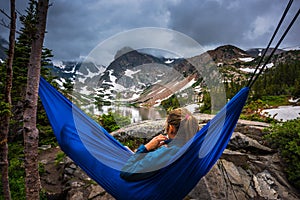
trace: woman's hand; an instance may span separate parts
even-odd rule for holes
[[[146,149],[149,151],[154,150],[158,148],[163,145],[164,145],[164,141],[168,139],[167,137],[161,134],[155,137],[145,145]]]

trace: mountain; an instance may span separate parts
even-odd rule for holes
[[[226,45],[217,48],[206,53],[189,58],[171,58],[157,57],[144,52],[135,50],[129,47],[125,47],[116,52],[115,58],[107,67],[103,66],[98,66],[93,63],[82,63],[68,62],[54,63],[52,67],[54,75],[60,77],[59,83],[62,87],[68,78],[74,83],[73,96],[85,106],[93,104],[102,105],[110,104],[112,102],[120,102],[133,104],[137,104],[141,106],[155,106],[160,104],[162,100],[167,99],[174,94],[181,97],[180,99],[186,103],[187,96],[198,95],[202,87],[208,84],[220,84],[223,80],[219,73],[212,73],[212,70],[218,71],[215,63],[226,65],[237,63],[246,62],[245,58],[252,59],[246,52],[232,45]]]
[[[181,97],[185,104],[188,98],[184,99],[184,97],[197,95],[205,85],[220,84],[223,80],[220,74],[212,72],[217,71],[216,64],[221,62],[225,65],[233,64],[237,62],[241,63],[246,62],[243,58],[252,59],[245,51],[231,45],[225,45],[209,52],[189,58],[171,58],[157,57],[140,51],[134,50],[129,47],[125,47],[116,52],[115,60],[110,63],[102,73],[86,76],[76,77],[75,86],[76,93],[84,94],[84,99],[89,103],[85,103],[86,106],[96,102],[99,105],[109,104],[111,102],[124,102],[132,104],[137,104],[141,106],[155,106],[160,104],[162,100],[167,99],[174,94]],[[78,70],[75,66],[73,72],[78,76]],[[73,96],[80,96],[76,94],[73,92]]]
[[[191,84],[195,82],[195,76],[196,70],[194,66],[184,59],[173,59],[160,57],[160,58],[147,54],[139,52],[135,50],[132,50],[117,57],[107,68],[101,76],[98,83],[99,88],[96,93],[105,101],[109,101],[109,99],[114,99],[120,101],[132,103],[138,103],[143,105],[152,106],[160,103],[161,100],[170,97],[175,92],[182,90],[187,84]]]
[[[56,61],[45,67],[50,69],[53,76],[57,77],[56,82],[60,85],[63,90],[64,88],[63,84],[69,81],[74,84],[75,80],[80,80],[81,78],[85,80],[89,77],[93,76],[93,74],[101,74],[105,69],[102,65],[98,65],[92,62],[76,61]]]
[[[271,62],[276,63],[291,63],[295,61],[299,61],[300,59],[300,50],[296,50],[292,49],[294,50],[284,51],[279,54],[274,55],[274,57],[272,57]]]
[[[246,50],[247,54],[248,54],[253,57],[255,57],[262,56],[264,53],[266,49],[262,48],[253,48]],[[269,56],[274,49],[275,48],[269,48],[267,52],[266,51],[266,56]],[[277,49],[274,54],[277,55],[275,54],[279,54],[285,52],[285,50],[279,49]]]
[[[201,93],[201,88],[208,84],[218,84],[224,82],[241,82],[247,79],[247,74],[252,73],[257,64],[257,59],[246,51],[231,45],[224,45],[200,55],[197,55],[191,58],[170,58],[158,57],[148,54],[143,51],[134,50],[129,47],[125,47],[116,52],[115,58],[108,66],[104,66],[90,62],[56,62],[51,66],[53,74],[59,77],[58,82],[63,88],[67,80],[71,81],[74,85],[72,96],[79,102],[88,109],[89,105],[104,105],[117,102],[135,104],[142,106],[155,106],[160,104],[162,100],[167,99],[175,93],[185,103],[184,97],[194,95]],[[299,59],[299,55],[293,51],[285,51],[273,57],[288,63],[291,58]],[[274,65],[270,62],[269,68]],[[277,61],[271,60],[272,63]],[[212,73],[217,71],[220,73]]]
[[[229,64],[234,62],[239,61],[240,58],[244,58],[253,57],[245,51],[239,48],[232,45],[223,45],[225,46],[221,46],[213,50],[210,50],[207,52],[212,58],[215,62],[220,62]]]

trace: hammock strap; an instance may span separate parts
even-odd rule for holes
[[[266,54],[277,33],[287,13],[293,1],[294,0],[290,0],[286,8],[285,9],[283,14],[280,20],[280,21],[277,26],[268,44],[259,61],[259,62],[256,67],[255,70],[250,79],[247,86],[249,86],[249,85],[252,81],[264,58]]]
[[[264,70],[266,66],[269,62],[274,54],[285,37],[296,20],[299,15],[300,11],[300,9],[298,9],[298,10],[294,17],[285,31],[278,42],[277,43],[275,47],[272,51],[270,55],[267,59],[262,67],[256,76],[255,78],[255,75],[257,70],[258,70],[263,59],[263,57],[261,58],[259,63],[256,68],[255,71],[252,76],[247,85],[247,87],[251,88],[255,82]],[[290,4],[288,4],[286,11],[283,15],[281,20],[275,32],[274,33],[272,38],[269,43],[268,47],[269,49],[269,47],[277,32],[282,22],[284,17],[285,17],[287,11],[290,6]],[[263,56],[265,56],[266,53],[268,49],[267,49],[266,49]],[[289,1],[291,2],[293,0]]]

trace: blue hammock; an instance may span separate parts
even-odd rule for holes
[[[185,145],[180,150],[176,155],[171,163],[163,168],[155,175],[147,179],[135,182],[127,182],[120,178],[120,171],[132,153],[113,137],[102,127],[91,119],[47,82],[41,77],[40,84],[39,95],[58,142],[62,150],[94,180],[116,199],[183,199],[195,186],[198,182],[212,167],[220,157],[227,145],[238,120],[243,107],[248,96],[249,88],[245,87],[234,96],[215,117],[211,120]]]

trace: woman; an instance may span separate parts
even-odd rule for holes
[[[167,136],[161,134],[155,137],[148,143],[139,147],[136,152],[127,162],[123,168],[120,174],[121,178],[127,181],[136,181],[144,179],[154,175],[162,168],[169,164],[169,162],[172,158],[177,152],[189,139],[193,137],[195,133],[199,130],[198,121],[186,108],[177,108],[179,109],[172,110],[167,117],[165,129]]]

